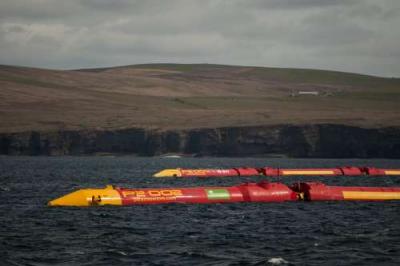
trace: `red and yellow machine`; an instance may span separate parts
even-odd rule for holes
[[[337,201],[350,200],[400,200],[400,187],[389,188],[379,187],[350,187],[328,186],[321,183],[312,182],[308,183],[297,183],[289,187],[281,183],[259,182],[261,183],[246,183],[235,186],[227,187],[201,187],[179,188],[146,188],[130,189],[108,186],[102,189],[82,189],[53,200],[48,203],[49,206],[79,206],[128,205],[151,204],[180,203],[223,203],[246,202],[279,202],[305,200],[312,201],[322,201],[333,200]]]
[[[173,169],[165,169],[153,175],[155,177],[221,177],[244,176],[256,176],[258,175],[275,177],[280,176],[290,176],[292,175],[301,176],[359,176],[364,175],[379,176],[400,175],[400,169],[383,169],[368,167],[355,167],[351,166],[349,167],[325,168],[285,169],[281,168],[263,167],[265,168],[249,168],[245,167],[241,168],[219,169],[183,169],[179,168]]]

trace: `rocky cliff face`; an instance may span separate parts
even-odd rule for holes
[[[111,131],[69,131],[47,132],[32,132],[8,134],[0,134],[0,154],[13,155],[77,155],[102,153],[133,154],[144,156],[151,156],[169,153],[193,154],[209,156],[274,156],[279,155],[293,157],[351,158],[400,158],[400,127],[374,128],[368,129],[341,125],[321,124],[319,125],[288,125],[218,128],[162,131],[141,129],[137,128]]]

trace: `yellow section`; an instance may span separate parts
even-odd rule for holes
[[[51,201],[47,204],[50,206],[91,206],[114,205],[122,205],[120,194],[111,186],[107,186],[103,189],[82,189],[71,193],[64,196]]]
[[[315,170],[284,170],[283,172],[282,170],[282,175],[330,175],[334,174],[334,171],[328,170],[319,170],[321,171]]]
[[[181,171],[180,169],[165,169],[153,175],[153,177],[180,177],[182,176]]]
[[[359,191],[343,191],[343,195],[344,199],[349,200],[400,200],[400,192],[379,192]]]
[[[388,175],[400,175],[400,170],[385,170],[385,174]]]

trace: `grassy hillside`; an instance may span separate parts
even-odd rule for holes
[[[307,123],[332,123],[372,127],[400,125],[400,116],[398,104],[400,97],[400,79],[393,79],[330,71],[298,69],[268,68],[198,64],[194,65],[166,64],[151,64],[97,69],[62,71],[6,66],[0,66],[0,132],[16,132],[30,130],[79,129],[110,129],[136,127],[169,128],[187,128],[256,125],[284,123],[300,124]],[[317,91],[319,95],[298,95],[298,91]]]

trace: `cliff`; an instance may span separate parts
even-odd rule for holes
[[[151,156],[172,153],[209,156],[273,156],[341,158],[355,157],[360,158],[400,158],[400,127],[370,128],[364,128],[352,126],[328,124],[318,124],[314,125],[278,125],[243,127],[233,127],[173,130],[154,130],[137,128],[118,130],[68,130],[48,132],[39,132],[35,131],[18,133],[0,133],[0,154],[11,155],[78,155],[103,153],[122,154],[134,154],[142,156]]]

